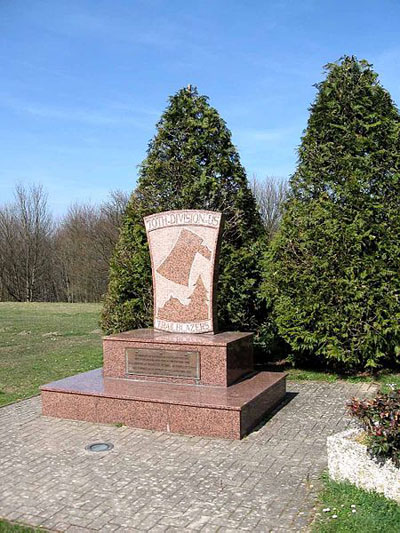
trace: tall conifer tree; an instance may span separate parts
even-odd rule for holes
[[[291,345],[298,357],[307,353],[348,368],[371,368],[382,364],[386,358],[396,358],[400,350],[400,168],[399,113],[389,94],[380,84],[376,74],[367,62],[346,56],[338,62],[326,66],[327,78],[316,86],[318,91],[300,147],[298,167],[290,182],[291,190],[281,228],[267,257],[265,277],[265,292],[273,302],[279,332]]]
[[[221,251],[218,288],[218,316],[220,329],[257,330],[265,317],[265,308],[258,296],[262,276],[260,266],[261,248],[265,234],[253,195],[248,185],[245,172],[231,138],[230,132],[216,110],[209,105],[205,96],[200,96],[195,88],[188,86],[170,98],[170,103],[157,125],[157,133],[149,145],[147,157],[141,165],[138,185],[131,198],[111,265],[109,286],[104,305],[102,317],[102,327],[108,333],[152,325],[152,285],[150,261],[143,219],[147,215],[165,210],[182,209],[204,209],[221,211],[225,217]]]

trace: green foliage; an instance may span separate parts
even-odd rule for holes
[[[256,205],[237,152],[231,141],[231,134],[215,109],[208,104],[206,96],[199,96],[196,89],[188,87],[170,98],[170,103],[157,125],[157,133],[149,145],[147,157],[141,165],[138,185],[131,198],[117,247],[111,264],[110,281],[102,316],[102,326],[105,332],[110,333],[152,325],[152,286],[151,269],[143,217],[150,214],[167,210],[182,209],[206,209],[224,212],[225,221],[220,258],[218,292],[218,320],[220,329],[257,330],[266,315],[265,305],[258,296],[262,276],[261,272],[262,244],[265,233]]]
[[[45,531],[42,529],[29,527],[29,526],[22,525],[13,523],[3,520],[0,519],[0,533],[37,533],[40,531]]]
[[[299,164],[290,184],[290,192],[280,231],[267,254],[264,293],[273,304],[279,332],[291,346],[298,361],[304,358],[322,361],[343,369],[374,369],[388,360],[395,361],[400,351],[400,244],[400,168],[399,113],[389,94],[380,84],[370,65],[353,57],[344,57],[341,62],[326,65],[327,78],[317,86],[318,91],[299,150]]]
[[[362,426],[366,433],[369,452],[374,456],[382,460],[390,458],[399,469],[400,466],[400,389],[394,389],[388,393],[381,393],[372,399],[360,400],[354,397],[349,404],[349,413],[360,421]]]
[[[364,533],[394,533],[399,531],[400,515],[400,506],[394,502],[377,493],[364,491],[348,483],[341,483],[335,482],[324,475],[324,489],[320,496],[320,502],[316,518],[311,529],[313,533],[349,533],[353,532]]]

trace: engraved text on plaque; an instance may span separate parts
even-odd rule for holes
[[[141,348],[126,348],[126,364],[127,374],[131,374],[158,377],[170,377],[199,379],[200,375],[199,352],[193,351],[185,351]]]

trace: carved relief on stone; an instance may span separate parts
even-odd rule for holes
[[[153,277],[154,315],[154,325],[156,329],[186,333],[194,333],[215,332],[215,290],[217,261],[222,215],[218,212],[194,210],[164,212],[149,216],[144,219],[150,249]]]

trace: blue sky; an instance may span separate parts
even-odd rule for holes
[[[111,189],[133,190],[138,166],[145,156],[148,142],[155,132],[155,124],[167,104],[167,97],[189,83],[197,86],[201,94],[206,94],[228,124],[248,175],[288,177],[296,165],[296,149],[308,117],[308,108],[315,95],[314,84],[323,78],[322,65],[345,54],[354,54],[373,63],[383,84],[400,104],[400,2],[380,0],[253,0],[0,0],[0,203],[10,200],[16,183],[42,183],[49,194],[49,203],[55,213],[62,215],[73,201],[103,201]]]

